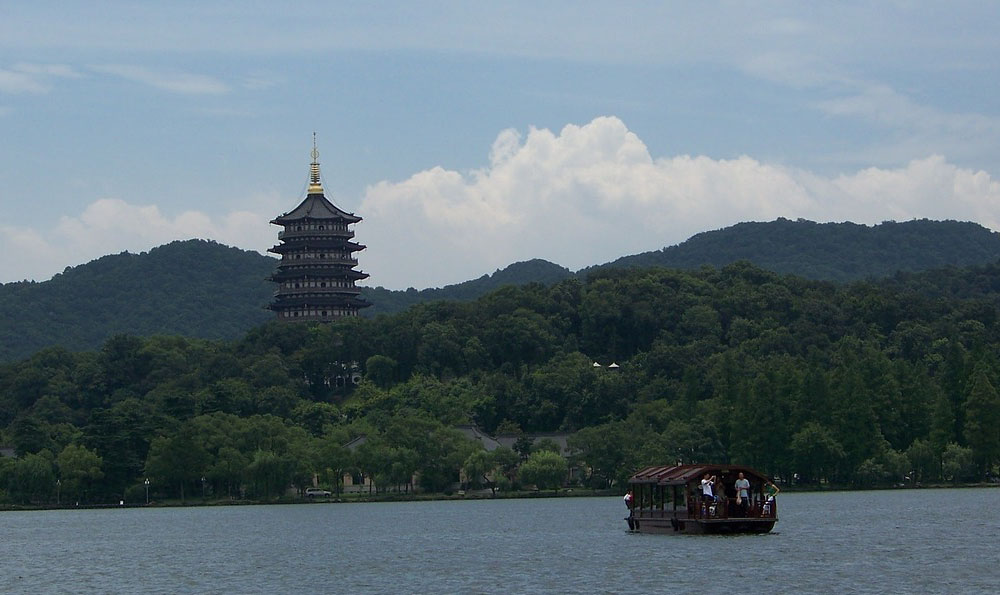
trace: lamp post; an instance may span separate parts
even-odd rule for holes
[[[147,477],[144,481],[145,490],[146,496],[146,504],[149,505],[149,488],[150,482],[148,478]]]
[[[61,502],[61,479],[57,479],[56,483],[57,489],[57,504],[58,506]]]
[[[206,497],[206,484],[207,480],[203,475],[201,479],[201,480],[203,492],[203,501]]]

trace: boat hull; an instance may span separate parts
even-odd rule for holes
[[[643,518],[639,517],[625,517],[631,531],[642,533],[671,533],[694,534],[758,534],[770,532],[777,520],[773,518],[708,519]]]

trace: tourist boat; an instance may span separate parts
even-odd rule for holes
[[[625,497],[631,514],[626,519],[630,530],[646,533],[686,533],[701,534],[768,533],[777,521],[776,487],[769,477],[751,468],[736,465],[690,464],[682,465],[648,467],[637,472],[628,480],[631,497]],[[738,501],[735,484],[741,472],[750,484],[748,502]],[[712,499],[703,497],[701,482],[706,475],[715,477]]]

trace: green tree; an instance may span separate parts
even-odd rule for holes
[[[991,383],[984,365],[979,365],[973,375],[965,405],[965,420],[964,433],[967,444],[971,449],[981,476],[992,471],[994,464],[1000,460],[1000,395]]]
[[[837,353],[841,360],[838,367],[834,372],[833,391],[833,401],[831,415],[831,429],[833,438],[842,446],[844,454],[842,464],[839,468],[840,478],[845,479],[865,460],[878,454],[883,440],[872,404],[876,387],[867,385],[860,371],[860,365],[856,353],[862,351],[862,347],[856,339],[842,341]]]
[[[181,501],[185,501],[185,487],[204,475],[208,471],[210,456],[198,440],[190,423],[186,423],[180,427],[178,431],[168,436],[158,436],[151,442],[145,468],[149,477],[164,485],[171,484],[178,486]]]
[[[319,448],[319,465],[328,481],[333,487],[336,497],[340,496],[344,475],[352,465],[353,458],[350,450],[345,446],[349,441],[349,434],[345,428],[328,427],[321,440]]]
[[[43,450],[52,448],[54,444],[49,434],[47,425],[34,416],[23,416],[16,419],[11,425],[10,434],[11,442],[19,456],[31,453],[37,453]]]
[[[470,487],[475,488],[485,485],[490,488],[492,493],[496,493],[496,484],[490,476],[493,474],[496,468],[496,461],[490,453],[484,450],[475,450],[466,459],[462,466],[462,470]]]
[[[956,483],[970,480],[975,477],[976,471],[973,452],[970,448],[960,446],[954,443],[949,443],[942,454],[942,475],[945,480],[952,481]]]
[[[393,448],[384,441],[374,437],[370,437],[358,446],[354,454],[354,461],[358,468],[374,482],[376,493],[381,490],[385,490],[392,481]]]
[[[796,471],[804,481],[814,481],[818,483],[823,479],[828,477],[843,459],[845,455],[844,449],[827,428],[815,422],[810,422],[793,436],[790,447],[793,454]]]
[[[533,484],[541,490],[550,489],[557,490],[567,478],[568,472],[568,463],[563,457],[556,453],[546,450],[542,450],[531,454],[521,466],[519,472],[522,483]]]
[[[97,453],[82,446],[69,444],[56,457],[56,464],[58,468],[61,483],[60,488],[61,493],[67,497],[86,501],[92,485],[105,476],[101,468],[103,461]]]
[[[535,441],[532,445],[530,452],[535,452],[545,450],[559,454],[562,452],[562,449],[556,441],[548,437],[542,437]]]
[[[629,442],[629,433],[627,425],[623,422],[616,422],[582,429],[567,438],[567,446],[573,454],[572,458],[588,471],[588,482],[592,487],[601,488],[611,485],[619,475],[626,462],[626,448]]]
[[[304,428],[315,436],[321,436],[327,426],[334,425],[340,421],[340,412],[337,406],[330,403],[326,403],[306,401],[302,401],[291,413],[291,419],[298,425]]]
[[[117,494],[141,477],[147,457],[150,442],[163,424],[163,420],[150,403],[130,398],[115,404],[110,409],[97,409],[92,412],[84,429],[84,444],[95,451],[102,458],[105,477],[102,483],[102,490],[106,495]]]
[[[906,451],[906,455],[909,461],[911,469],[915,475],[911,479],[916,482],[933,481],[940,477],[941,471],[941,453],[927,440],[916,439]]]
[[[515,483],[516,475],[516,471],[521,462],[521,457],[513,449],[503,446],[501,446],[492,451],[491,455],[494,461],[494,467],[499,470],[502,475],[505,479],[508,487],[512,487]]]
[[[9,477],[7,489],[11,498],[24,504],[34,503],[44,503],[50,501],[53,493],[56,488],[56,479],[50,454],[47,450],[40,453],[32,453],[18,458],[14,463]]]
[[[397,362],[391,358],[383,355],[373,355],[367,359],[365,363],[366,379],[372,382],[378,387],[382,389],[386,389],[392,385],[396,379],[396,374]]]
[[[206,476],[216,485],[221,484],[225,486],[227,497],[233,498],[235,489],[238,493],[244,476],[250,463],[250,459],[236,448],[232,446],[223,446],[219,450],[208,470]]]
[[[289,459],[270,450],[259,449],[254,452],[252,460],[247,467],[246,474],[252,486],[252,491],[256,497],[268,500],[281,495],[291,483],[293,471],[293,463]]]

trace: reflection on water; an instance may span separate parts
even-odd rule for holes
[[[0,513],[1,592],[271,593],[276,592],[461,592],[570,593],[731,592],[813,593],[839,589],[854,593],[909,592],[993,592],[1000,578],[996,543],[1000,522],[997,506],[1000,489],[970,489],[781,494],[780,521],[771,535],[728,537],[628,534],[621,498],[588,498],[147,509],[117,509]]]

